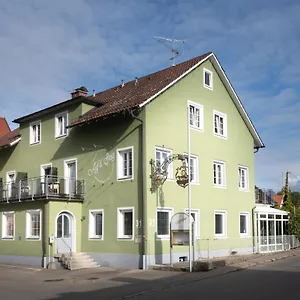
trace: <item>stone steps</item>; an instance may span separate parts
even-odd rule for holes
[[[99,267],[99,266],[87,253],[83,252],[78,252],[80,253],[65,253],[57,255],[58,259],[64,268],[71,270],[76,270],[80,269],[89,268]]]

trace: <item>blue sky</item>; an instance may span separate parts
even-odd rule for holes
[[[300,176],[300,143],[299,134],[300,120],[299,116],[300,106],[300,58],[299,54],[300,44],[300,4],[297,0],[257,1],[233,0],[229,1],[171,0],[66,0],[62,1],[56,0],[0,0],[0,60],[1,64],[0,81],[0,116],[5,116],[14,129],[16,124],[10,123],[13,119],[67,99],[74,88],[85,84],[89,89],[99,91],[121,83],[121,79],[130,80],[170,65],[170,52],[155,40],[154,35],[187,40],[185,44],[178,47],[185,53],[176,61],[186,60],[211,50],[215,52],[267,147],[255,154],[256,173],[256,184],[262,187],[280,189],[282,181],[282,172],[289,170]]]

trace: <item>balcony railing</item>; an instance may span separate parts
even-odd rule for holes
[[[43,177],[40,177],[24,179],[17,182],[0,182],[0,202],[12,202],[28,200],[43,199],[79,200],[83,201],[85,197],[86,189],[86,184],[84,180],[75,179],[63,177],[51,176],[47,176]]]

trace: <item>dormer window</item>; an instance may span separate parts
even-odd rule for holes
[[[36,144],[40,144],[41,142],[41,121],[37,121],[30,124],[30,144],[32,145]]]
[[[204,86],[205,87],[211,90],[213,90],[213,73],[209,70],[204,68],[203,70],[203,74]]]
[[[67,136],[68,132],[67,128],[68,122],[68,112],[62,112],[64,113],[57,114],[55,117],[55,138],[58,138]]]

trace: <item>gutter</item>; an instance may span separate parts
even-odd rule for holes
[[[142,199],[141,203],[142,215],[142,240],[141,238],[142,244],[142,265],[143,265],[142,269],[144,270],[148,268],[146,260],[147,254],[146,248],[147,242],[146,238],[147,232],[147,207],[145,202],[146,196],[146,179],[147,174],[146,167],[144,167],[145,159],[146,158],[145,151],[146,147],[145,130],[145,113],[144,116],[144,120],[143,120],[139,118],[134,115],[132,110],[129,110],[130,115],[141,123],[141,139],[140,146],[141,144],[141,149],[140,154],[141,152],[142,172],[143,172],[142,177]]]

